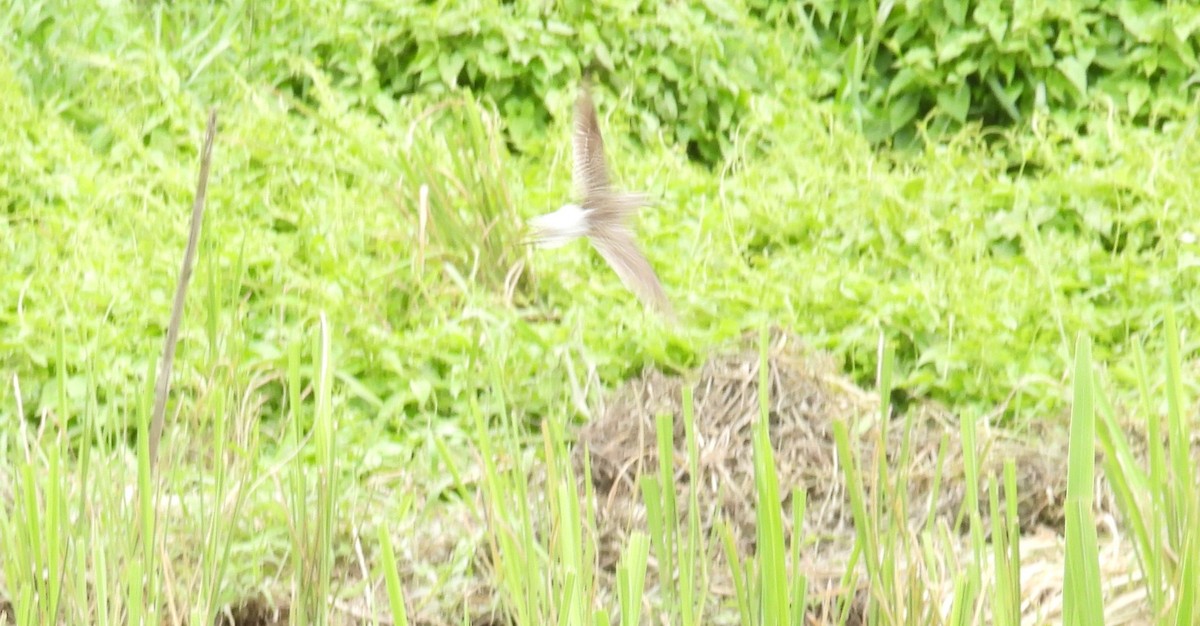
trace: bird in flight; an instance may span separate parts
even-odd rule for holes
[[[640,298],[645,305],[656,310],[670,321],[677,320],[673,309],[659,280],[648,260],[637,247],[629,221],[638,209],[647,204],[646,194],[615,190],[611,187],[597,115],[587,82],[581,86],[575,105],[575,120],[573,136],[573,178],[579,204],[569,203],[553,212],[531,219],[529,223],[533,231],[533,244],[543,248],[558,248],[580,237],[586,237],[626,286]]]

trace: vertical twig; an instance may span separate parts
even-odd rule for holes
[[[149,450],[149,462],[152,473],[154,470],[157,451],[165,421],[165,412],[174,357],[187,289],[191,275],[200,233],[207,189],[212,149],[216,131],[217,113],[214,107],[210,112],[202,151],[199,176],[193,204],[189,236],[178,281],[155,389],[155,398],[150,429]]]

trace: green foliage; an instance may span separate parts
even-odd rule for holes
[[[27,87],[45,98],[59,100],[63,89],[74,92],[92,82],[95,66],[120,67],[114,57],[83,58],[70,52],[129,37],[168,40],[179,45],[156,59],[166,83],[138,88],[169,90],[184,84],[217,100],[242,88],[219,78],[227,69],[250,74],[303,101],[312,102],[318,81],[310,69],[316,68],[357,107],[392,121],[393,101],[416,95],[440,97],[463,87],[498,106],[509,142],[520,150],[539,145],[554,118],[570,118],[570,102],[583,71],[593,69],[601,86],[629,103],[634,133],[647,144],[663,139],[684,145],[692,158],[711,166],[727,155],[741,119],[747,115],[750,95],[777,81],[787,63],[761,64],[763,50],[774,46],[771,33],[758,27],[735,6],[713,1],[701,5],[624,0],[511,3],[486,0],[386,4],[371,0],[311,0],[303,2],[232,2],[227,4],[119,5],[91,11],[84,4],[53,2],[16,6],[9,18],[20,38],[15,45],[23,54],[53,59],[54,63],[20,63],[30,75]],[[83,99],[66,98],[73,120],[100,146],[112,142],[114,131]]]
[[[255,591],[287,597],[296,620],[318,623],[348,594],[339,577],[383,569],[391,612],[401,622],[412,574],[406,532],[418,527],[460,528],[429,513],[483,495],[496,585],[517,622],[611,623],[596,603],[595,493],[578,496],[568,455],[569,419],[643,366],[686,369],[718,343],[770,319],[833,353],[886,399],[934,398],[969,416],[1001,410],[1014,420],[1046,419],[1063,407],[1072,336],[1089,335],[1116,382],[1141,387],[1152,445],[1147,469],[1139,466],[1102,395],[1097,435],[1144,572],[1152,614],[1190,620],[1200,562],[1194,463],[1189,456],[1187,400],[1196,392],[1184,369],[1195,324],[1200,133],[1194,120],[1150,130],[1097,116],[1078,129],[1054,119],[991,144],[971,130],[907,156],[878,151],[793,86],[813,68],[766,35],[786,36],[827,56],[872,13],[863,7],[763,4],[759,23],[721,2],[387,5],[364,1],[115,3],[16,1],[1,14],[0,123],[0,499],[4,596],[21,622],[133,623],[167,618],[210,624],[222,609]],[[895,133],[928,109],[990,119],[1005,107],[989,85],[1023,85],[1012,106],[1028,117],[1041,84],[1048,106],[1074,106],[1111,92],[1131,116],[1170,115],[1190,93],[1178,81],[1194,39],[1190,6],[1128,3],[1018,8],[1048,23],[1011,49],[998,44],[970,4],[956,48],[913,19],[919,5],[895,6],[855,51],[842,93],[896,117]],[[954,579],[954,623],[968,623],[991,605],[1002,622],[1015,620],[1021,555],[1015,533],[992,546],[1001,572],[990,585],[982,523],[971,517],[972,564],[961,570],[931,520],[920,538],[908,535],[906,458],[851,456],[855,425],[841,425],[839,438],[861,546],[847,561],[846,588],[854,588],[860,561],[877,592],[869,610],[924,622],[940,620],[945,598],[904,597],[940,588],[896,569]],[[579,72],[595,61],[603,110],[613,111],[616,177],[658,200],[638,217],[639,238],[687,322],[676,336],[662,331],[585,244],[526,256],[511,247],[520,220],[569,196],[569,106]],[[617,578],[621,624],[646,616],[684,624],[708,621],[704,556],[714,549],[694,518],[680,519],[669,464],[652,483],[655,525],[627,545]],[[144,436],[152,379],[187,226],[204,110],[216,102],[223,114],[195,283],[186,310],[160,479],[150,475]],[[745,560],[722,532],[741,616],[792,616],[818,601],[788,569],[783,515],[761,507],[761,553]],[[1166,400],[1155,397],[1140,352],[1126,354],[1129,339],[1165,321],[1167,339],[1146,344],[1149,354],[1167,353]],[[883,51],[892,42],[926,42],[932,69],[899,86]],[[1089,444],[1082,430],[1072,443],[1074,528],[1084,529]],[[542,419],[549,498],[533,499],[528,423]],[[765,429],[756,435],[759,503],[781,500]],[[970,510],[982,500],[974,420],[962,420]],[[432,577],[449,586],[466,578],[474,546],[467,538]],[[993,529],[1014,531],[1015,480],[1006,466],[1006,522],[992,483]],[[1071,548],[1083,603],[1095,542],[1077,534]],[[643,604],[651,549],[660,572],[667,605]],[[519,298],[500,298],[512,266],[537,267]],[[701,459],[690,413],[684,415],[691,475]],[[802,532],[791,535],[791,572],[811,544]],[[792,492],[792,529],[803,528],[804,493]],[[638,151],[622,143],[625,122],[647,141]],[[873,377],[880,333],[894,347]],[[383,558],[353,538],[374,530]],[[1092,37],[1114,37],[1083,65]],[[375,503],[355,500],[372,488],[384,493]],[[915,104],[886,108],[924,88]],[[518,155],[500,142],[501,120]],[[308,359],[302,337],[320,337]],[[722,164],[719,175],[688,161]]]
[[[394,425],[416,416],[460,416],[483,385],[462,354],[485,336],[513,337],[526,353],[507,367],[544,377],[546,361],[586,360],[609,385],[652,363],[671,369],[695,364],[698,353],[770,315],[842,357],[859,380],[869,381],[877,328],[888,327],[897,350],[897,388],[907,395],[993,408],[1015,390],[1012,413],[1065,404],[1054,375],[1069,363],[1069,338],[1081,329],[1093,336],[1101,359],[1124,344],[1132,331],[1160,320],[1165,291],[1198,256],[1188,241],[1199,164],[1195,123],[1171,124],[1164,135],[1091,120],[1081,133],[1050,121],[1029,134],[1007,134],[1001,151],[972,132],[908,158],[875,152],[841,121],[791,92],[751,97],[735,164],[718,178],[661,149],[647,158],[616,140],[611,153],[622,185],[652,188],[657,205],[639,215],[639,235],[672,295],[691,308],[688,335],[670,338],[642,327],[636,304],[586,246],[524,257],[511,246],[518,218],[555,206],[570,195],[567,120],[553,121],[518,158],[497,141],[491,108],[430,82],[424,95],[395,100],[383,92],[378,74],[366,81],[348,78],[392,23],[325,5],[187,5],[163,8],[160,40],[189,42],[168,51],[147,36],[153,14],[109,7],[106,21],[74,5],[17,4],[8,26],[29,36],[5,43],[10,66],[0,70],[0,84],[16,96],[1,103],[3,252],[10,261],[0,294],[18,306],[0,311],[0,365],[21,373],[27,415],[55,407],[55,355],[46,345],[60,318],[70,322],[65,358],[76,364],[87,354],[104,361],[99,402],[114,409],[100,419],[122,419],[124,396],[107,391],[142,379],[159,345],[192,189],[200,114],[215,97],[228,105],[201,252],[217,273],[243,277],[223,298],[242,303],[251,360],[278,364],[288,328],[313,321],[318,306],[348,335],[338,359],[354,410]],[[543,324],[503,306],[482,317],[458,312],[488,307],[512,265],[522,260],[533,280],[518,303],[559,321]],[[531,416],[547,410],[547,392],[529,386],[518,400]],[[81,402],[84,382],[72,366],[63,378],[68,402]],[[429,189],[427,237],[420,234],[421,184]],[[565,81],[553,105],[567,113],[574,82]],[[327,44],[346,62],[315,64]],[[765,135],[775,146],[763,153],[744,149]],[[755,38],[753,24],[711,22],[746,29],[745,42]],[[184,339],[181,367],[195,367]],[[704,254],[705,264],[673,263]]]
[[[1039,108],[1070,112],[1097,102],[1135,119],[1181,118],[1191,112],[1198,87],[1194,77],[1200,69],[1200,6],[1189,2],[1075,0],[1071,2],[1002,2],[998,0],[903,0],[899,2],[848,2],[844,0],[806,0],[792,12],[779,15],[760,7],[759,13],[814,34],[821,66],[820,89],[849,105],[870,138],[880,140],[908,134],[930,113],[935,129],[973,121],[996,125],[1026,121]]]
[[[556,103],[572,96],[578,75],[589,66],[599,71],[598,81],[630,98],[637,110],[638,131],[648,141],[661,131],[667,139],[687,146],[690,154],[708,164],[716,164],[727,149],[738,119],[746,114],[749,94],[763,85],[755,59],[753,34],[748,40],[746,24],[735,9],[714,3],[703,5],[614,0],[608,2],[510,3],[446,1],[408,6],[379,34],[371,57],[382,89],[393,97],[418,92],[437,92],[463,85],[498,102],[515,145],[521,146],[544,135],[551,115],[569,113]]]
[[[770,41],[767,33],[756,31],[738,9],[721,3],[664,3],[629,0],[541,2],[451,1],[387,4],[364,0],[333,2],[317,0],[309,3],[274,3],[236,8],[227,13],[243,13],[242,25],[232,31],[231,48],[246,48],[251,71],[293,95],[306,99],[314,83],[299,67],[302,60],[328,73],[335,88],[351,95],[364,110],[383,112],[391,100],[420,94],[440,97],[461,87],[498,105],[510,143],[520,150],[541,143],[553,117],[570,117],[569,104],[581,74],[589,67],[597,72],[597,82],[632,104],[636,134],[649,144],[660,135],[686,146],[692,157],[713,166],[726,154],[740,119],[748,113],[749,94],[769,84],[771,68],[759,66],[757,51]],[[196,7],[164,8],[171,22],[196,21]]]

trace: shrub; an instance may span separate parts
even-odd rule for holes
[[[294,70],[288,58],[316,58],[340,90],[357,90],[368,107],[378,95],[402,98],[416,94],[438,95],[461,87],[494,101],[504,117],[509,141],[518,151],[543,135],[553,114],[568,114],[579,77],[587,67],[597,70],[596,83],[632,101],[637,136],[647,142],[662,132],[668,140],[684,144],[693,159],[711,165],[723,158],[740,117],[747,112],[750,93],[766,83],[757,60],[757,39],[767,37],[745,13],[710,5],[612,0],[599,2],[507,3],[484,0],[461,2],[441,0],[427,3],[401,3],[389,11],[359,1],[330,7],[316,2],[301,15],[289,4],[259,10],[259,30],[252,39],[263,67],[275,73],[279,85],[303,95],[308,80]],[[269,24],[281,24],[293,32],[274,31]]]
[[[1047,2],[980,0],[849,2],[842,0],[805,0],[786,11],[750,0],[760,18],[787,23],[812,35],[822,67],[819,90],[845,102],[861,116],[864,130],[873,141],[910,133],[920,119],[930,115],[934,128],[948,128],[970,121],[1001,124],[1023,121],[1039,106],[1064,113],[1097,103],[1110,103],[1117,111],[1142,122],[1186,115],[1197,90],[1200,40],[1200,6],[1190,2],[1151,2],[1147,0]]]

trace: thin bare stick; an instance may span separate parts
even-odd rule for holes
[[[155,389],[155,402],[152,415],[149,444],[149,466],[154,471],[157,451],[164,425],[166,404],[169,391],[171,374],[187,289],[190,279],[201,229],[206,196],[212,150],[216,131],[217,113],[214,107],[209,114],[196,193],[194,199],[189,236],[178,281]]]

